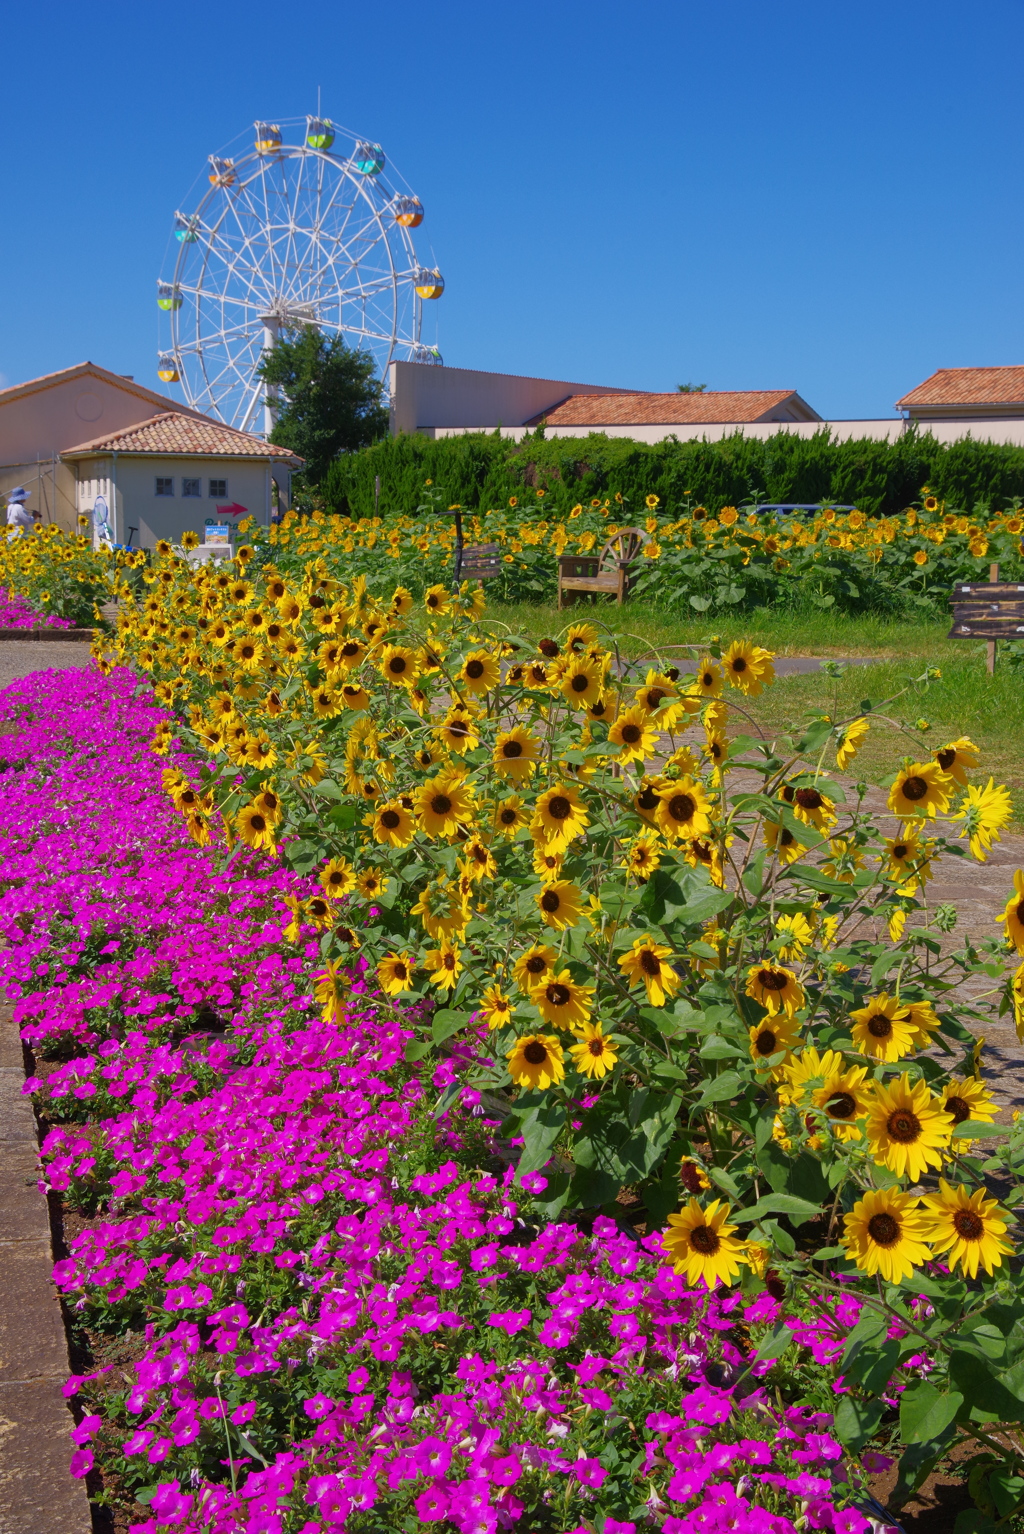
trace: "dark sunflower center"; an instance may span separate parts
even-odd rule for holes
[[[590,684],[590,677],[585,673],[577,673],[572,677],[570,685],[572,690],[579,694],[585,693]]]
[[[252,829],[259,833],[266,829],[266,821],[262,815],[258,814],[253,814],[250,821]]]
[[[667,695],[663,689],[657,688],[653,688],[648,692],[647,699],[648,706],[653,710],[657,709],[662,701]]]
[[[548,1000],[552,1005],[561,1007],[567,1005],[571,999],[571,990],[563,984],[557,983],[550,983],[546,989],[545,994]]]
[[[548,803],[548,812],[554,820],[564,820],[572,814],[572,802],[563,795],[555,795]]]
[[[328,907],[325,901],[319,898],[315,897],[310,901],[310,907],[313,915],[320,916],[326,914]]]
[[[361,650],[361,645],[357,642],[353,641],[349,641],[341,647],[340,653],[343,658],[351,658],[360,654]]]
[[[467,721],[459,717],[449,722],[449,733],[458,737],[466,737],[471,733]]]
[[[548,1056],[546,1047],[538,1041],[531,1041],[525,1048],[523,1052],[525,1060],[532,1065],[543,1065],[547,1060]]]
[[[955,748],[947,748],[939,751],[935,756],[939,765],[945,772],[956,761],[956,752]]]
[[[732,668],[735,672],[740,673],[744,672],[747,668],[747,661],[741,656],[734,659],[732,663]]]
[[[648,976],[657,977],[661,975],[661,961],[651,949],[642,949],[640,955],[640,967]]]
[[[602,1056],[604,1052],[604,1041],[598,1038],[594,1038],[589,1041],[588,1047],[590,1054],[598,1058]]]
[[[542,909],[549,914],[553,914],[559,910],[561,903],[560,896],[554,891],[548,890],[542,895],[540,903]]]
[[[401,674],[405,672],[407,668],[407,662],[405,658],[401,656],[396,656],[391,658],[389,665],[389,670],[394,674]]]
[[[688,794],[683,793],[672,796],[668,803],[669,815],[679,823],[686,823],[692,818],[696,810],[696,801]]]
[[[881,1212],[874,1215],[869,1221],[867,1227],[868,1233],[876,1244],[885,1247],[889,1247],[895,1244],[899,1240],[901,1232],[900,1222],[891,1213]]]
[[[1024,925],[1024,898],[1017,904],[1016,911],[1017,921]]]
[[[718,1236],[714,1230],[707,1226],[697,1226],[690,1233],[690,1243],[697,1252],[704,1256],[713,1256],[718,1250],[721,1244]]]
[[[960,1209],[953,1215],[953,1224],[959,1236],[963,1239],[969,1241],[975,1241],[980,1239],[984,1232],[984,1223],[980,1216],[968,1209]]]
[[[636,724],[628,724],[623,726],[622,731],[622,739],[625,744],[631,745],[636,743],[642,739],[642,731]]]
[[[451,810],[452,806],[452,802],[448,796],[443,794],[437,794],[430,800],[430,807],[434,814],[441,816],[448,814]]]
[[[845,1120],[853,1118],[857,1110],[857,1103],[855,1097],[847,1092],[838,1092],[828,1099],[826,1106],[826,1111],[830,1118]]]
[[[800,807],[809,810],[821,809],[824,803],[823,796],[814,788],[801,788],[796,791],[795,800]]]
[[[949,1095],[945,1101],[945,1109],[947,1113],[953,1120],[954,1124],[959,1124],[969,1119],[971,1115],[970,1105],[964,1098],[954,1095]]]
[[[504,743],[502,747],[502,755],[507,759],[515,759],[521,757],[523,753],[523,746],[521,742],[516,740],[511,740]]]
[[[560,647],[554,640],[548,639],[544,639],[539,643],[539,648],[544,655],[550,658],[556,657],[560,652]]]
[[[886,1122],[887,1131],[890,1138],[900,1144],[913,1144],[921,1137],[922,1126],[918,1117],[911,1109],[901,1108],[893,1111],[889,1116]]]
[[[913,802],[918,801],[926,796],[928,791],[927,781],[921,777],[916,775],[910,777],[904,782],[902,791],[905,798]]]
[[[535,974],[543,974],[546,970],[547,966],[546,961],[542,955],[533,955],[527,959],[524,967],[528,973]]]
[[[641,810],[650,811],[656,808],[658,804],[658,796],[649,785],[641,790],[636,801]]]
[[[395,830],[401,823],[401,817],[397,811],[389,809],[382,812],[381,817],[381,821],[384,827],[389,830]]]
[[[780,844],[784,847],[790,846],[795,840],[793,833],[784,827],[779,836]]]
[[[466,663],[466,675],[471,679],[479,679],[484,673],[484,663],[477,658]]]
[[[758,981],[764,990],[782,993],[787,985],[788,977],[785,972],[765,968],[758,971]]]
[[[881,1039],[890,1037],[893,1032],[892,1021],[883,1013],[871,1015],[866,1024],[867,1030],[873,1037]]]
[[[502,825],[511,825],[515,823],[517,817],[515,809],[505,809],[500,812],[499,819]]]
[[[906,844],[899,844],[893,847],[893,856],[898,860],[902,860],[907,856],[908,848]]]
[[[766,1028],[758,1034],[755,1045],[757,1054],[764,1057],[768,1057],[775,1053],[778,1047],[777,1037],[774,1031]]]
[[[709,672],[704,672],[701,679],[703,686],[710,688],[713,686],[715,679],[713,674]]]
[[[713,860],[713,856],[711,848],[707,843],[697,840],[693,841],[691,849],[700,862],[710,864]]]

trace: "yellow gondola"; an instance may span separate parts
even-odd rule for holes
[[[422,268],[417,271],[414,279],[416,292],[422,299],[437,299],[444,293],[444,280],[439,270]]]
[[[236,178],[236,172],[234,163],[231,159],[224,160],[211,155],[209,159],[210,167],[209,181],[213,186],[228,187],[234,185]]]
[[[160,356],[158,364],[158,378],[165,383],[179,382],[180,376],[173,355],[167,354]]]
[[[407,227],[417,227],[423,222],[424,210],[420,199],[414,196],[399,196],[394,199],[392,205],[396,222],[400,225]]]
[[[255,148],[257,153],[263,155],[274,153],[280,149],[282,141],[280,126],[263,122],[254,123],[255,131]]]

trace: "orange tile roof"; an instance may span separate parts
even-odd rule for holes
[[[769,391],[723,391],[696,393],[638,393],[606,395],[572,395],[524,424],[535,427],[545,421],[549,426],[662,425],[705,423],[753,423],[777,406],[796,397],[793,390]]]
[[[997,366],[972,368],[941,368],[896,403],[896,408],[911,409],[916,406],[999,405],[1024,403],[1024,366]]]
[[[165,411],[146,421],[66,450],[61,455],[63,459],[112,452],[153,456],[189,456],[281,459],[299,465],[305,462],[286,449],[220,423]]]

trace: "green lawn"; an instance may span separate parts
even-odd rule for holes
[[[892,622],[872,617],[850,618],[832,614],[794,615],[765,610],[737,618],[674,618],[629,603],[622,607],[579,607],[559,613],[553,605],[488,607],[488,616],[532,637],[554,636],[576,619],[600,620],[619,635],[622,652],[636,657],[648,649],[700,643],[716,633],[723,643],[745,635],[781,656],[816,656],[826,658],[878,657],[878,664],[850,667],[836,682],[821,674],[781,678],[749,706],[764,732],[773,734],[812,710],[841,718],[858,712],[861,700],[869,698],[876,704],[902,689],[928,665],[941,668],[941,681],[905,694],[892,708],[893,716],[912,721],[923,716],[932,726],[922,737],[929,751],[962,733],[973,739],[982,751],[981,782],[991,776],[1011,789],[1016,808],[1015,830],[1024,830],[1024,670],[998,664],[994,678],[986,675],[984,643],[947,639],[949,621]],[[876,784],[892,771],[901,756],[914,753],[914,742],[879,725],[870,733],[851,771]]]

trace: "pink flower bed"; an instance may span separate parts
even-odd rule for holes
[[[0,693],[0,720],[21,726],[0,741],[4,805],[0,843],[0,983],[40,1061],[30,1089],[51,1124],[43,1146],[47,1183],[86,1218],[55,1281],[91,1340],[98,1365],[67,1385],[78,1412],[76,1474],[113,1473],[144,1507],[132,1534],[172,1529],[191,1534],[387,1534],[435,1526],[440,1534],[555,1533],[867,1531],[830,1418],[834,1365],[859,1309],[852,1298],[797,1315],[766,1293],[692,1292],[663,1262],[658,1239],[603,1216],[582,1224],[546,1221],[536,1207],[546,1180],[516,1175],[472,1093],[439,1117],[434,1106],[460,1070],[455,1056],[428,1071],[405,1060],[412,1029],[356,978],[343,1022],[324,1022],[310,994],[319,946],[284,942],[285,896],[308,893],[308,884],[264,858],[193,847],[159,787],[163,764],[147,747],[161,712],[126,672],[44,674]],[[781,1351],[787,1324],[794,1343],[776,1364],[756,1355]]]
[[[25,628],[44,627],[66,629],[75,627],[71,620],[35,610],[24,595],[8,592],[0,586],[0,628]]]

